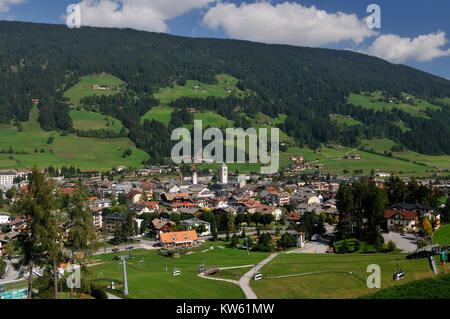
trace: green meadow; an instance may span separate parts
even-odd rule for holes
[[[69,166],[73,165],[82,169],[97,169],[106,170],[120,165],[124,165],[130,167],[140,167],[142,161],[148,159],[148,155],[144,152],[136,148],[132,142],[127,138],[107,139],[103,139],[79,137],[74,134],[69,134],[63,137],[60,132],[54,131],[47,132],[41,129],[37,120],[39,111],[36,105],[30,112],[30,121],[22,122],[22,131],[19,131],[16,126],[6,125],[0,125],[0,149],[4,150],[6,153],[0,154],[0,169],[9,169],[13,168],[18,169],[31,168],[35,165],[41,168],[47,167],[51,165],[56,167]],[[123,150],[128,148],[132,149],[132,155],[122,159]],[[53,136],[54,140],[51,144],[47,144],[48,138]],[[10,147],[13,149],[13,154],[7,153]],[[116,122],[118,126],[122,124]],[[24,154],[15,154],[18,152]]]
[[[248,257],[245,250],[222,248],[218,246],[225,247],[226,243],[222,242],[207,242],[203,247],[190,250],[189,255],[182,252],[180,258],[174,258],[158,255],[156,250],[148,250],[140,249],[132,252],[136,255],[136,259],[127,259],[127,269],[129,297],[134,298],[163,299],[240,299],[245,297],[239,286],[230,283],[201,278],[197,276],[199,266],[203,264],[208,268],[246,265],[258,263],[266,257],[269,253],[253,252]],[[93,256],[97,260],[105,261],[105,264],[89,267],[90,277],[105,286],[112,280],[119,284],[118,291],[124,290],[120,285],[123,279],[122,265],[116,261],[112,261],[113,254]],[[179,269],[182,273],[178,276],[172,275],[173,269]],[[215,247],[211,251],[209,247]],[[121,252],[122,255],[129,252]]]
[[[378,101],[378,99],[383,98],[380,91],[376,92],[371,92],[369,96],[365,96],[365,91],[360,94],[351,94],[349,98],[348,97],[348,102],[356,106],[361,106],[364,108],[372,109],[376,111],[380,111],[384,110],[388,111],[394,108],[398,108],[412,115],[416,116],[427,117],[423,112],[428,108],[439,111],[440,107],[432,104],[424,100],[417,99],[413,96],[405,93],[402,95],[411,97],[416,105],[412,105],[404,103],[398,103],[400,104],[386,102],[382,101]]]
[[[446,245],[450,244],[450,224],[444,224],[446,225],[441,225],[439,230],[433,234],[433,243],[436,243],[442,246],[446,246]]]
[[[162,122],[163,122],[167,127],[171,119],[171,115],[174,110],[174,108],[167,106],[156,106],[151,108],[146,114],[141,117],[141,123],[143,123],[146,119],[150,120],[154,120]]]
[[[431,168],[444,169],[450,169],[450,155],[443,155],[437,156],[421,154],[410,150],[406,150],[402,152],[392,152],[394,156],[410,160],[411,162],[422,163],[426,165]],[[362,145],[364,145],[366,149],[371,149],[373,148],[376,152],[383,153],[384,151],[391,152],[391,147],[395,145],[395,142],[389,139],[373,139],[371,140],[362,140]]]
[[[367,295],[360,297],[363,299],[449,299],[450,285],[450,274],[445,274],[432,278],[428,278],[393,287],[382,289],[372,294]]]
[[[72,119],[73,123],[73,127],[76,129],[87,130],[91,129],[94,130],[102,129],[109,130],[119,133],[123,127],[121,121],[112,117],[108,115],[103,115],[99,113],[86,111],[73,110],[68,113]]]
[[[82,98],[94,95],[112,95],[118,93],[122,88],[124,82],[118,78],[114,76],[105,74],[97,74],[99,75],[94,75],[82,77],[79,82],[75,86],[70,88],[65,92],[64,97],[68,99],[74,106],[79,106],[79,103]],[[103,90],[93,89],[93,85],[106,86],[109,88],[107,90]]]
[[[263,278],[257,281],[251,281],[251,286],[259,298],[264,299],[270,298],[279,299],[291,298],[296,299],[307,299],[314,298],[323,299],[327,298],[340,299],[355,298],[376,292],[376,288],[368,288],[366,282],[368,276],[367,267],[372,264],[378,264],[381,269],[381,288],[396,287],[413,281],[432,277],[433,275],[426,259],[407,260],[405,255],[388,253],[384,254],[337,254],[333,255],[323,254],[293,254],[280,254],[267,265],[260,270]],[[391,278],[397,267],[397,261],[399,266],[405,273],[404,279],[396,282]],[[279,276],[294,275],[303,274],[305,275],[283,278],[267,278]],[[437,265],[439,271],[445,271],[444,265]]]
[[[236,87],[238,80],[230,75],[224,74],[220,74],[216,76],[217,80],[217,84],[208,84],[197,81],[187,80],[184,86],[181,86],[176,84],[170,88],[163,88],[153,95],[155,98],[159,99],[162,104],[167,104],[181,97],[201,98],[205,98],[209,96],[222,97],[234,96],[239,97],[244,97],[251,92],[244,92]]]
[[[336,115],[332,117],[332,120],[336,121],[337,124],[349,126],[362,125],[363,125],[363,123],[359,121],[352,118],[346,118],[345,116],[341,115]]]

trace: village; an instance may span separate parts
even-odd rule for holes
[[[223,217],[224,225],[211,225],[211,216],[227,216],[231,216],[240,232],[244,229],[248,232],[263,230],[271,231],[279,236],[280,231],[289,231],[301,238],[297,243],[300,248],[305,247],[305,241],[324,235],[339,222],[339,214],[336,204],[336,197],[340,183],[351,183],[359,178],[335,176],[317,174],[301,175],[306,181],[300,177],[260,176],[256,174],[230,174],[226,165],[222,163],[219,172],[199,175],[194,168],[190,176],[185,176],[180,172],[172,172],[172,178],[166,178],[169,168],[152,166],[132,172],[128,171],[116,180],[102,179],[96,171],[81,172],[80,180],[89,190],[90,194],[86,205],[91,212],[94,225],[101,239],[106,233],[110,239],[118,236],[118,225],[125,223],[130,215],[137,228],[131,237],[151,240],[157,246],[166,248],[191,246],[198,244],[199,238],[206,239],[212,236],[231,236],[232,229],[226,226],[229,217]],[[385,231],[416,234],[420,228],[420,221],[424,216],[434,221],[434,231],[440,227],[440,214],[430,206],[411,203],[396,203],[386,210],[385,218],[386,222]],[[0,171],[0,186],[3,191],[5,205],[12,204],[26,192],[29,170],[15,171]],[[21,216],[15,216],[5,211],[0,211],[1,232],[0,237],[0,253],[6,254],[2,250],[3,245],[27,229],[27,218],[25,213]],[[307,213],[312,213],[318,216],[325,229],[321,234],[299,232],[302,218]],[[77,181],[69,178],[55,177],[55,190],[68,197],[74,191]],[[450,181],[442,181],[434,187],[442,190],[448,198]],[[382,189],[387,178],[376,177],[375,182]],[[416,182],[427,185],[431,180],[423,179]],[[330,248],[327,243],[322,251],[331,252]],[[403,246],[400,237],[397,246]],[[127,170],[121,166],[117,171]]]

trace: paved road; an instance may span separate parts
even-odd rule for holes
[[[119,297],[107,292],[106,295],[107,293],[108,299],[123,299]]]
[[[408,233],[404,236],[401,236],[400,233],[394,232],[390,232],[388,233],[384,233],[382,234],[385,240],[385,243],[387,243],[391,240],[396,244],[397,248],[401,249],[403,252],[408,253],[415,252],[417,249],[417,245],[416,243],[417,239],[417,235]]]
[[[22,279],[17,279],[19,275],[18,276],[18,272],[14,269],[12,263],[11,265],[11,261],[8,260],[6,261],[7,265],[7,270],[4,279],[0,279],[0,285],[3,284],[19,281],[24,280]]]
[[[312,242],[307,242],[303,248],[298,248],[287,252],[288,254],[293,253],[318,253],[322,254],[325,253],[329,246],[327,241],[316,241],[318,242],[310,241]]]
[[[271,255],[258,264],[240,278],[242,279],[239,280],[239,284],[241,288],[246,296],[247,299],[258,299],[256,295],[253,291],[250,286],[250,281],[255,273],[257,272],[268,263],[278,255],[279,254],[271,254]]]

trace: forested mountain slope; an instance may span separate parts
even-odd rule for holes
[[[170,144],[160,139],[170,137],[170,128],[155,120],[141,123],[140,118],[152,107],[160,103],[152,94],[160,88],[182,83],[190,79],[214,84],[217,74],[225,73],[239,79],[237,86],[241,91],[251,90],[257,94],[242,99],[234,97],[198,99],[182,98],[171,103],[175,107],[188,107],[194,105],[199,108],[215,110],[222,116],[235,119],[234,109],[238,105],[249,115],[261,112],[275,118],[281,113],[286,114],[288,119],[279,126],[301,146],[317,147],[324,142],[334,141],[347,145],[357,145],[361,138],[386,137],[415,151],[431,154],[450,154],[450,106],[440,102],[440,98],[450,97],[450,81],[403,65],[395,65],[380,59],[353,52],[255,43],[244,41],[216,39],[196,39],[124,29],[89,28],[69,29],[66,26],[0,21],[0,123],[8,123],[13,119],[24,121],[28,120],[33,98],[40,98],[40,125],[45,130],[61,129],[69,131],[73,129],[68,106],[63,97],[64,91],[75,85],[81,76],[104,72],[114,75],[126,82],[127,91],[103,98],[86,99],[85,103],[98,104],[101,112],[118,118],[128,130],[130,139],[151,155],[153,162],[160,162],[170,155]],[[385,91],[389,96],[400,97],[405,92],[438,105],[439,109],[427,110],[427,117],[415,117],[399,109],[388,112],[378,112],[348,104],[350,93]],[[338,128],[330,118],[330,114],[348,114],[365,125]],[[394,123],[401,121],[411,130],[403,131]]]

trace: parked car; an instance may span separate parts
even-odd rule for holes
[[[119,248],[113,248],[112,251],[116,253],[119,252]]]
[[[317,241],[319,239],[319,235],[318,234],[314,234],[313,236],[312,234],[311,240],[313,241]]]
[[[129,250],[133,249],[135,247],[131,246],[127,246],[126,249]]]

